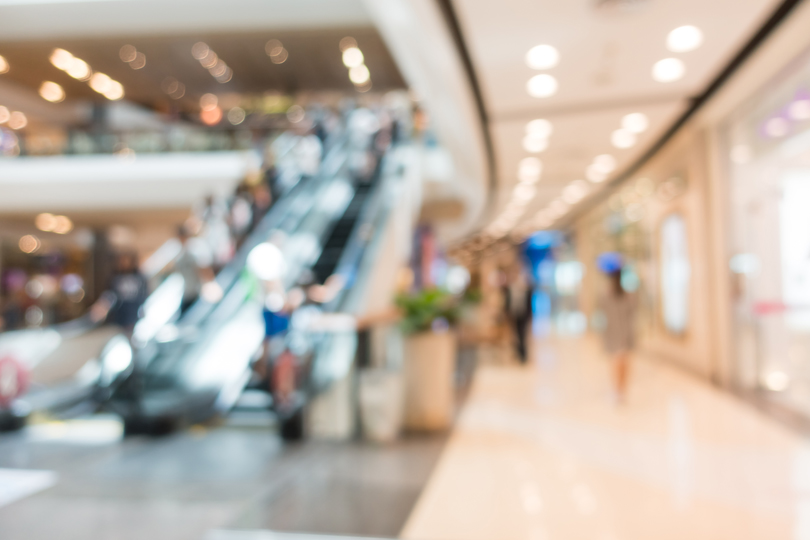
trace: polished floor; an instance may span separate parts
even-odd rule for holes
[[[441,459],[400,537],[409,540],[749,540],[810,539],[810,446],[806,440],[741,401],[667,365],[642,359],[635,362],[629,400],[617,405],[610,390],[607,363],[595,344],[582,339],[539,343],[527,368],[504,364],[479,367],[468,401]]]
[[[354,442],[315,442],[284,446],[270,429],[226,426],[209,429],[199,427],[170,437],[121,439],[120,425],[112,419],[95,418],[61,423],[50,422],[38,425],[21,434],[0,436],[0,540],[201,540],[205,538],[269,538],[260,531],[394,537],[405,523],[441,452],[447,437],[410,437],[387,447]],[[1,485],[9,473],[35,473],[22,488],[34,487],[17,500],[3,500],[15,487]],[[270,539],[308,538],[276,533]]]
[[[810,540],[810,441],[737,398],[667,364],[639,357],[634,364],[629,400],[617,405],[609,388],[608,365],[596,344],[582,338],[536,342],[529,366],[518,366],[503,347],[479,349],[478,368],[451,436],[409,437],[394,445],[316,442],[284,446],[268,427],[234,422],[215,428],[198,428],[163,439],[122,439],[118,422],[105,418],[39,424],[20,434],[0,436],[0,540],[138,540],[330,540],[334,537],[399,538],[415,540]]]

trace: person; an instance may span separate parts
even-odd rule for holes
[[[181,306],[181,312],[185,312],[194,302],[201,292],[203,283],[214,279],[213,272],[210,268],[210,254],[206,254],[207,260],[202,260],[201,253],[195,253],[202,250],[193,249],[190,232],[184,224],[178,227],[177,236],[183,248],[173,264],[174,271],[180,273],[184,280],[184,291]],[[205,250],[204,244],[199,244]]]
[[[117,301],[113,316],[113,322],[131,333],[140,316],[140,309],[148,294],[146,278],[139,272],[137,256],[134,252],[119,254],[117,262],[117,270],[111,282],[111,289],[115,293]]]
[[[603,334],[603,343],[606,353],[612,357],[613,381],[616,398],[620,403],[625,400],[627,391],[630,357],[635,341],[635,334],[634,323],[636,307],[636,296],[625,291],[621,282],[621,266],[610,270],[608,274],[609,286],[608,290],[601,300],[601,307],[606,323]]]
[[[514,275],[506,290],[508,301],[509,319],[513,326],[516,336],[516,349],[520,363],[525,364],[528,358],[527,349],[527,336],[528,330],[531,320],[531,290],[526,273],[521,266]]]

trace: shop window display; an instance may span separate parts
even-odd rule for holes
[[[729,263],[734,295],[734,337],[737,383],[745,389],[754,391],[806,415],[810,414],[810,211],[810,57],[806,55],[761,90],[754,97],[727,120],[724,129],[730,188],[731,236],[731,256]]]

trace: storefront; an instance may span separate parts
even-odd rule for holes
[[[618,190],[577,224],[579,258],[586,266],[582,298],[583,308],[595,328],[599,328],[597,303],[607,284],[596,264],[597,257],[604,252],[620,252],[624,262],[622,282],[625,289],[639,295],[639,312],[638,322],[639,349],[642,353],[666,359],[706,378],[713,378],[716,367],[711,352],[712,323],[708,308],[709,269],[707,263],[709,246],[706,240],[707,220],[706,200],[707,174],[704,138],[701,133],[685,131]]]
[[[772,81],[760,89],[726,119],[720,130],[729,188],[729,268],[731,273],[734,376],[736,384],[805,415],[810,415],[810,53],[805,53],[792,62]]]

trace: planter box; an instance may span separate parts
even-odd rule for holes
[[[456,358],[456,335],[451,332],[436,333],[427,332],[408,336],[405,341],[404,374],[405,407],[404,424],[407,429],[427,431],[444,430],[450,427],[454,416],[455,390],[454,382]]]

